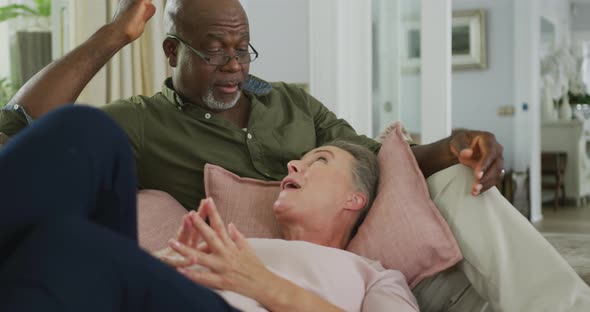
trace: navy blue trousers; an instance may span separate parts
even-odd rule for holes
[[[0,152],[0,311],[236,311],[219,296],[209,289],[194,283],[139,248],[137,244],[136,205],[136,177],[134,160],[125,133],[107,116],[98,110],[86,107],[70,107],[60,109],[45,116],[13,138]]]

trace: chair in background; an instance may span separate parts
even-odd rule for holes
[[[554,210],[557,210],[559,203],[559,193],[561,189],[561,203],[564,204],[566,196],[565,191],[565,172],[567,164],[567,153],[563,152],[542,152],[541,161],[542,189],[549,189],[554,190]],[[551,177],[551,180],[547,179],[543,179],[543,177]]]

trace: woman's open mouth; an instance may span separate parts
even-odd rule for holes
[[[301,187],[301,186],[295,179],[289,178],[287,178],[283,180],[281,184],[281,190],[291,190],[300,189]]]

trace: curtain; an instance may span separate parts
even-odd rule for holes
[[[140,94],[150,96],[159,91],[164,80],[171,73],[161,46],[165,35],[163,24],[163,15],[165,0],[152,0],[156,8],[156,13],[148,23],[144,33],[140,38],[117,53],[111,60],[92,80],[84,90],[76,102],[99,106],[116,100]],[[97,30],[111,20],[117,8],[119,0],[97,0],[89,1],[69,0],[68,5],[69,14],[70,36],[69,48],[76,47],[85,41]]]

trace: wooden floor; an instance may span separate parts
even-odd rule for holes
[[[579,207],[571,206],[559,207],[555,212],[552,205],[547,205],[543,207],[543,220],[533,225],[541,232],[562,233],[567,233],[590,234],[590,204],[585,204],[587,205]]]

